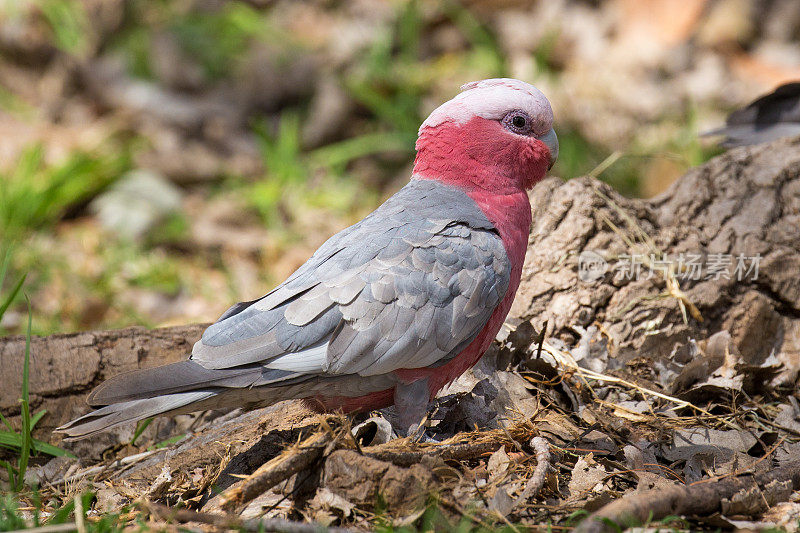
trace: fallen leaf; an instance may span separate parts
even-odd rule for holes
[[[733,452],[746,453],[757,441],[754,436],[746,432],[731,430],[716,430],[701,428],[691,428],[676,432],[672,444],[661,451],[663,455],[669,461],[687,460],[699,453],[709,453],[718,461],[725,461],[732,457]]]
[[[589,492],[602,490],[604,480],[608,473],[603,466],[594,461],[593,455],[591,453],[578,459],[572,471],[572,475],[568,485],[568,488],[572,499],[576,499],[586,495]]]
[[[508,470],[510,465],[510,459],[504,449],[502,447],[491,455],[487,463],[487,470],[492,481],[502,478]]]
[[[489,508],[502,516],[506,516],[513,510],[514,504],[514,498],[511,497],[505,487],[498,487],[489,503]]]
[[[340,512],[343,518],[349,518],[352,514],[355,505],[350,502],[341,496],[334,493],[324,487],[318,489],[314,497],[311,502],[311,504],[325,510],[335,510]]]

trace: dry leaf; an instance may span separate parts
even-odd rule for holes
[[[510,465],[510,459],[505,451],[502,447],[491,455],[487,463],[487,470],[492,481],[498,480],[504,476],[508,470]]]
[[[603,482],[608,473],[603,466],[594,461],[591,453],[577,460],[573,469],[571,478],[568,485],[569,490],[571,495],[571,499],[577,499],[592,491],[599,491],[603,489]]]

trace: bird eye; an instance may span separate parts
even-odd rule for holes
[[[531,133],[532,122],[528,114],[520,110],[517,110],[507,113],[501,122],[507,129],[514,133],[522,135],[530,135]]]

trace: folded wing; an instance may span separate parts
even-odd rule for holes
[[[414,180],[365,219],[328,240],[312,257],[285,282],[260,299],[232,306],[217,322],[208,328],[195,346],[190,360],[170,375],[154,372],[129,387],[123,380],[92,395],[94,405],[150,397],[161,391],[182,392],[207,388],[280,386],[348,375],[377,376],[399,369],[440,365],[456,355],[476,337],[506,293],[509,284],[510,264],[500,237],[474,202],[463,192],[434,181]]]

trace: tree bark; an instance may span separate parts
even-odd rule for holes
[[[33,338],[31,342],[30,377],[29,382],[32,411],[47,409],[48,414],[35,426],[35,437],[48,441],[54,428],[88,411],[85,398],[94,387],[107,378],[126,371],[155,366],[185,359],[207,325],[188,325],[150,330],[140,327],[132,327],[119,330],[80,332]],[[19,427],[18,420],[25,347],[25,336],[13,336],[0,339],[0,411]]]
[[[548,320],[551,334],[574,346],[578,336],[572,327],[599,324],[608,337],[610,355],[623,364],[637,358],[650,364],[664,360],[677,348],[688,345],[690,338],[701,339],[726,328],[745,362],[760,365],[773,351],[784,366],[783,382],[795,383],[800,360],[800,149],[800,138],[732,150],[687,173],[663,194],[651,200],[625,199],[606,184],[586,177],[563,182],[553,177],[539,184],[531,193],[534,220],[522,282],[510,315],[533,323],[537,330]],[[668,288],[664,275],[644,268],[637,279],[629,279],[622,258],[636,254],[665,252],[674,265],[694,254],[705,267],[730,257],[729,274],[718,276],[704,269],[699,279],[677,279],[684,295],[688,319],[684,322],[676,295],[663,297]],[[608,261],[609,270],[588,283],[579,277],[579,257],[593,251]],[[737,279],[733,274],[738,257],[758,258],[758,271]],[[698,310],[702,320],[692,316],[690,304]]]
[[[574,533],[610,533],[658,521],[669,516],[695,515],[704,516],[715,513],[727,513],[726,504],[735,504],[737,494],[748,497],[756,503],[747,502],[731,514],[757,514],[767,506],[787,499],[787,493],[800,489],[800,461],[795,461],[764,473],[726,477],[715,481],[701,482],[688,486],[678,485],[671,487],[632,493],[605,506],[582,521]]]

